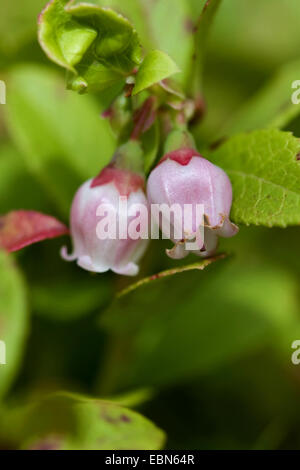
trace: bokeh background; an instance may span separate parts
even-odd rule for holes
[[[136,409],[167,433],[166,449],[300,449],[300,367],[291,363],[292,341],[300,339],[299,228],[274,229],[242,226],[238,237],[220,243],[220,251],[229,255],[204,270],[178,274],[160,282],[146,285],[119,299],[114,294],[134,281],[111,274],[93,275],[61,260],[59,253],[60,246],[69,240],[55,240],[32,246],[15,255],[0,257],[0,335],[5,334],[9,350],[8,364],[0,367],[0,392],[3,410],[52,391],[68,390],[96,397],[108,397],[129,394]],[[107,121],[101,119],[101,112],[106,109],[111,94],[80,96],[65,90],[65,73],[47,60],[37,41],[36,19],[46,0],[0,0],[0,78],[7,84],[7,105],[0,105],[0,214],[19,208],[39,210],[53,215],[67,223],[70,204],[76,188],[109,161],[116,145],[116,139]],[[264,110],[276,114],[278,107],[290,101],[291,82],[300,78],[300,0],[223,0],[208,40],[204,72],[204,92],[207,108],[205,118],[193,129],[199,148],[204,151],[224,135],[248,128],[264,127]],[[115,6],[133,21],[148,50],[156,44],[175,59],[184,72],[192,46],[193,22],[205,2],[197,0],[152,0],[102,1],[98,4]],[[167,258],[164,251],[170,244],[165,241],[153,241],[142,263],[140,278],[181,264]],[[0,426],[0,447],[9,448],[16,445],[7,426]],[[300,137],[300,121],[294,109],[285,128]]]

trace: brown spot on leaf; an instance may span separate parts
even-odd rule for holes
[[[128,416],[124,414],[119,415],[115,416],[111,415],[110,410],[106,407],[101,406],[100,413],[100,419],[101,419],[107,422],[107,423],[116,425],[122,423],[122,422],[125,423],[131,422],[131,418]]]
[[[299,161],[300,161],[300,151],[296,156],[296,160]],[[1,219],[0,221],[1,223]]]
[[[122,414],[124,415],[121,415],[120,420],[123,422],[127,422],[125,423],[131,422],[131,418],[130,418],[126,415]]]

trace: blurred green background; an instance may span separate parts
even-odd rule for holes
[[[167,434],[166,449],[300,449],[300,366],[291,364],[292,342],[300,338],[299,228],[272,229],[242,226],[238,237],[221,242],[220,251],[228,253],[228,257],[213,264],[204,270],[178,274],[142,287],[116,300],[115,293],[134,281],[111,274],[92,275],[60,259],[59,250],[64,240],[49,241],[29,247],[15,255],[0,257],[0,339],[5,334],[8,350],[8,364],[0,367],[0,394],[3,398],[3,410],[10,409],[51,391],[68,390],[96,397],[114,397],[134,393],[133,405]],[[0,214],[19,208],[39,210],[53,215],[67,223],[70,203],[79,184],[99,171],[109,160],[117,144],[109,123],[100,118],[110,96],[80,95],[65,90],[65,72],[48,61],[37,42],[36,19],[46,0],[0,0],[0,77],[7,85],[7,105],[0,105]],[[204,92],[208,111],[204,119],[193,131],[200,149],[206,149],[224,134],[264,126],[263,110],[270,109],[270,118],[276,118],[277,106],[290,100],[292,81],[300,78],[300,0],[224,0],[218,12],[208,41],[204,73]],[[153,0],[101,1],[97,4],[115,6],[133,21],[147,50],[156,44],[174,58],[184,71],[192,47],[191,26],[205,2],[197,0]],[[166,241],[153,241],[144,259],[139,278],[180,264],[165,257]],[[9,429],[18,419],[18,414],[0,426],[0,447],[10,448],[31,437],[28,430],[16,438]],[[300,121],[294,114],[287,121],[283,127],[300,137]],[[261,92],[266,97],[261,109],[256,102]],[[252,121],[243,114],[245,109],[252,109]]]

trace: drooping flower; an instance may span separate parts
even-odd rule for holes
[[[87,181],[80,187],[75,196],[72,204],[70,225],[74,251],[72,255],[67,254],[66,246],[62,248],[62,257],[68,261],[77,260],[78,265],[86,270],[101,273],[111,270],[119,274],[132,276],[137,274],[139,269],[137,264],[146,249],[148,241],[140,236],[133,238],[128,234],[129,222],[133,220],[128,216],[136,206],[146,209],[147,215],[147,200],[143,190],[144,184],[144,178],[138,174],[126,169],[119,168],[112,164],[103,169],[97,177]],[[106,219],[111,229],[105,231]],[[123,224],[123,234],[120,235],[119,227]],[[100,231],[104,232],[105,237],[99,235]]]
[[[190,148],[184,148],[169,153],[165,155],[151,173],[148,180],[147,189],[148,200],[150,204],[166,205],[170,208],[178,204],[181,210],[180,216],[182,231],[178,234],[176,230],[174,218],[169,221],[173,225],[170,237],[176,245],[166,253],[171,257],[179,259],[185,257],[191,249],[197,256],[206,257],[212,255],[216,250],[219,237],[233,237],[238,231],[238,227],[231,222],[229,218],[232,201],[232,189],[230,181],[226,173],[221,169],[204,158],[196,151]],[[197,206],[202,207],[202,236],[196,236],[200,233],[199,220],[197,214]],[[160,226],[164,235],[168,237],[163,226],[161,214],[157,214],[156,221]],[[185,205],[192,209],[191,218],[184,217],[184,209]],[[194,241],[194,248],[188,248],[187,241]]]

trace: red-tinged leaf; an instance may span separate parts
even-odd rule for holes
[[[55,238],[69,233],[68,228],[63,224],[53,217],[34,211],[17,210],[19,211],[13,211],[4,216],[0,216],[0,247],[10,252],[17,251],[28,245],[47,239]]]

